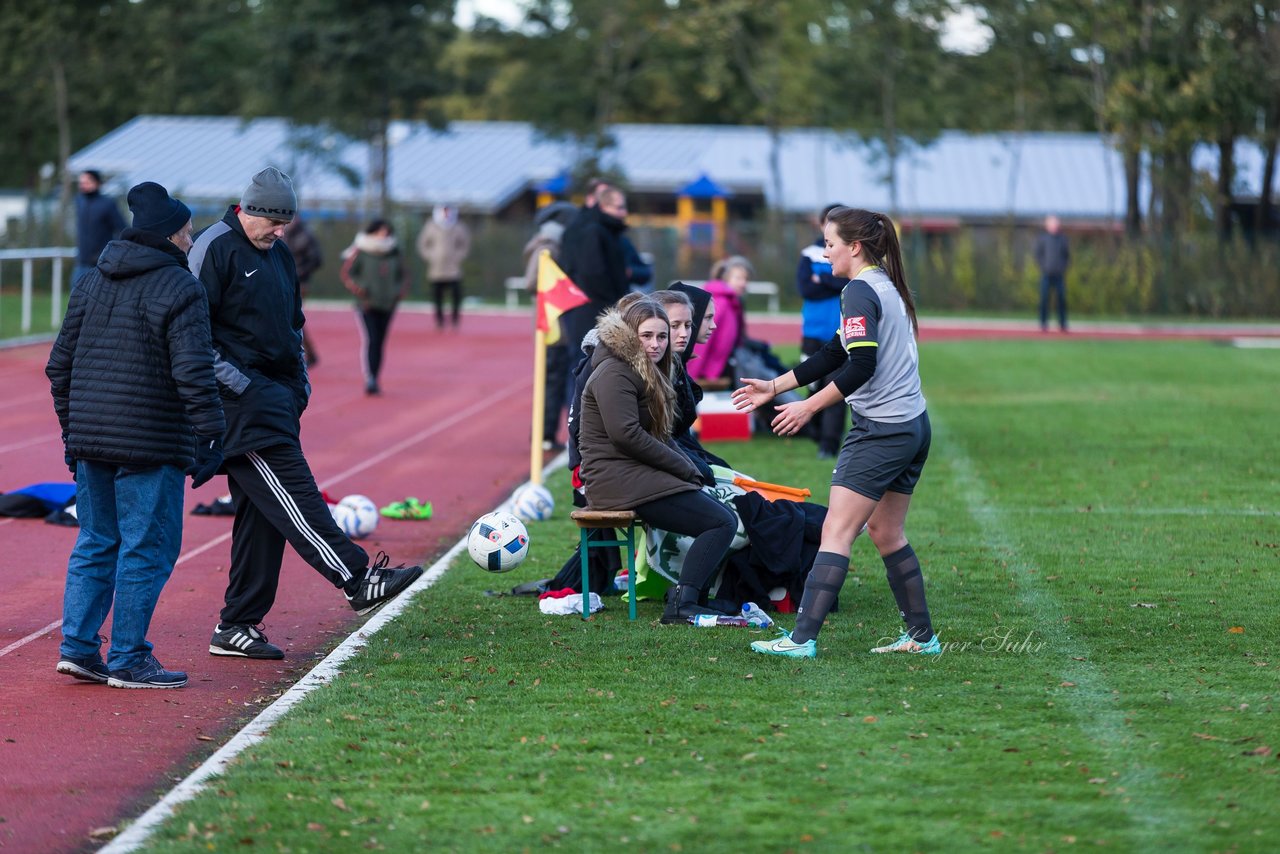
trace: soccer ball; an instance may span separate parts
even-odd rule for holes
[[[552,515],[555,504],[552,494],[546,487],[539,484],[528,484],[516,491],[512,501],[512,512],[523,521],[541,521],[549,519]]]
[[[467,538],[468,551],[473,560],[482,568],[490,572],[505,572],[515,568],[527,556],[529,543],[527,530],[519,518],[508,512],[496,511],[481,516],[472,525]]]
[[[355,494],[344,497],[332,510],[335,521],[344,534],[352,539],[360,539],[368,536],[376,529],[379,519],[377,506],[367,496]]]

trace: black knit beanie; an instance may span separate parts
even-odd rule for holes
[[[171,197],[165,187],[153,182],[145,182],[132,187],[127,194],[128,206],[133,215],[133,228],[154,233],[166,239],[179,232],[192,217],[190,210],[184,203]]]

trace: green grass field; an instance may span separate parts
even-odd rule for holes
[[[52,298],[50,293],[46,291],[42,293],[38,290],[32,295],[30,330],[22,331],[22,304],[20,288],[7,286],[0,293],[0,341],[34,335],[51,335],[57,331],[57,327],[51,323]],[[65,287],[62,302],[63,313],[65,313],[67,291]]]
[[[1280,365],[1273,351],[1236,350],[1207,343],[1054,341],[936,343],[921,349],[935,442],[907,527],[928,579],[931,610],[946,651],[939,659],[867,655],[868,648],[901,628],[877,557],[868,542],[855,543],[854,568],[811,662],[766,658],[747,649],[764,631],[659,626],[660,604],[643,601],[635,624],[617,599],[591,621],[540,615],[532,598],[486,597],[484,591],[554,574],[574,546],[564,473],[552,479],[560,518],[531,525],[532,557],[513,574],[492,577],[463,559],[351,662],[341,678],[309,698],[153,836],[149,850],[413,851],[565,849],[579,851],[958,851],[975,849],[1269,851],[1280,828],[1280,729],[1277,725],[1280,483],[1277,479]],[[717,447],[737,468],[764,480],[809,487],[824,502],[828,473],[809,442],[760,438]]]

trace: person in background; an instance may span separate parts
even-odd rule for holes
[[[587,303],[564,312],[560,317],[562,336],[568,355],[567,381],[570,385],[582,356],[582,342],[588,331],[594,327],[600,314],[630,292],[623,245],[621,239],[626,229],[627,204],[625,194],[617,188],[602,182],[596,182],[594,193],[588,193],[586,202],[566,228],[562,238],[560,265],[566,275],[590,299]]]
[[[673,441],[699,468],[705,482],[713,482],[715,478],[710,465],[729,467],[725,460],[705,449],[691,429],[698,416],[697,407],[703,396],[702,388],[688,375],[686,361],[693,358],[694,347],[699,339],[705,341],[714,329],[714,305],[709,294],[705,290],[677,281],[667,289],[653,292],[650,296],[662,305],[668,316],[671,330],[672,364],[672,382],[677,394],[677,413],[673,428]]]
[[[71,283],[73,287],[86,274],[94,268],[104,247],[112,240],[119,236],[125,227],[125,222],[115,198],[101,193],[102,177],[98,170],[89,169],[81,172],[78,178],[79,193],[76,199],[76,217],[77,253]]]
[[[843,205],[831,204],[822,210],[814,223],[819,233],[815,242],[802,249],[796,273],[797,290],[802,297],[802,332],[801,351],[806,358],[820,351],[840,322],[840,295],[848,280],[833,274],[831,265],[826,259],[822,230],[829,212]],[[846,412],[844,406],[831,406],[821,411],[815,418],[818,459],[834,459],[838,451],[846,428]],[[832,379],[829,375],[808,386],[809,395],[817,394]]]
[[[344,285],[356,298],[365,334],[363,361],[366,395],[377,395],[381,393],[378,380],[383,359],[386,338],[397,304],[407,296],[409,283],[407,269],[404,263],[391,225],[387,220],[379,218],[371,222],[344,253],[340,276]]]
[[[185,672],[165,670],[146,637],[160,594],[176,563],[182,539],[184,474],[191,475],[193,489],[211,479],[222,461],[222,439],[226,424],[215,379],[207,299],[202,285],[189,271],[187,253],[192,245],[191,211],[158,183],[144,182],[130,189],[127,198],[134,224],[109,244],[70,295],[68,309],[46,367],[63,438],[65,459],[76,480],[79,533],[67,567],[58,673],[118,688],[160,689],[184,687],[188,680]],[[112,616],[110,648],[104,663],[99,633],[109,612]]]
[[[323,264],[323,257],[320,245],[314,234],[307,226],[302,216],[298,215],[285,228],[282,239],[293,255],[302,298],[306,300],[309,283],[312,276]],[[318,361],[318,353],[305,325],[302,331],[303,339],[303,349],[307,367],[314,367]]]
[[[705,289],[711,296],[715,304],[715,329],[705,344],[699,344],[696,349],[697,361],[690,364],[690,375],[706,388],[727,388],[732,386],[732,356],[746,336],[745,307],[744,302],[747,286],[753,274],[753,267],[746,258],[734,255],[717,262],[713,267]]]
[[[304,317],[293,257],[280,239],[286,225],[297,215],[297,199],[290,178],[270,166],[254,175],[238,204],[231,205],[222,219],[199,233],[191,253],[191,266],[207,292],[214,352],[214,365],[228,426],[225,442],[225,469],[235,510],[228,583],[220,616],[209,645],[209,654],[281,660],[284,650],[270,642],[260,626],[275,602],[286,542],[345,597],[356,614],[366,614],[396,597],[421,575],[422,567],[389,567],[385,553],[371,563],[368,554],[339,529],[315,481],[300,442],[300,420],[312,393],[301,346]]]
[[[1047,332],[1049,327],[1049,305],[1051,292],[1056,298],[1059,331],[1067,332],[1067,309],[1065,287],[1065,276],[1070,260],[1069,244],[1066,236],[1062,234],[1059,218],[1050,214],[1045,218],[1043,231],[1038,235],[1034,248],[1034,257],[1041,273],[1039,311],[1039,320],[1042,331]]]
[[[833,382],[814,395],[779,407],[772,426],[778,435],[796,435],[822,408],[848,402],[854,419],[833,471],[828,510],[822,529],[820,549],[806,578],[795,629],[774,640],[752,642],[752,651],[784,657],[815,658],[817,637],[848,573],[852,543],[865,526],[882,559],[887,579],[906,629],[897,639],[871,649],[873,653],[941,654],[942,647],[932,627],[920,562],[904,533],[912,494],[929,455],[931,430],[920,381],[916,340],[918,329],[915,307],[906,279],[894,223],[888,216],[866,210],[839,208],[830,211],[824,230],[825,253],[835,275],[850,279],[843,292],[841,326],[823,349],[786,374],[771,380],[745,378],[732,397],[739,409],[756,410],[780,394],[840,369]]]
[[[451,307],[449,318],[452,328],[456,330],[459,326],[462,295],[462,266],[469,254],[471,244],[470,231],[459,219],[457,209],[449,205],[436,205],[431,217],[424,225],[417,238],[417,252],[427,267],[427,279],[431,286],[436,312],[437,329],[444,330],[446,322],[445,295],[449,296]]]
[[[648,525],[694,538],[685,557],[677,586],[660,619],[663,624],[687,624],[692,617],[718,614],[699,603],[730,546],[738,525],[734,513],[701,489],[704,480],[698,468],[670,439],[677,414],[676,394],[670,383],[672,357],[667,316],[658,302],[642,296],[621,310],[607,309],[595,327],[600,339],[591,356],[592,370],[583,390],[578,438],[582,458],[580,474],[589,508],[597,510],[632,510]]]
[[[653,265],[644,258],[627,235],[623,233],[621,240],[623,248],[624,262],[629,287],[632,292],[650,293],[653,289]]]
[[[567,350],[562,340],[546,347],[543,429],[543,450],[557,452],[565,449],[565,444],[559,441],[559,432],[569,403],[567,394],[568,364]],[[550,251],[553,260],[557,261],[562,237],[566,226],[579,209],[571,203],[562,201],[547,205],[535,214],[534,221],[537,231],[523,249],[526,291],[536,299],[539,256],[543,250]]]

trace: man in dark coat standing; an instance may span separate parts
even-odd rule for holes
[[[46,367],[63,436],[66,464],[76,476],[79,535],[68,564],[58,673],[119,688],[180,688],[188,682],[186,673],[165,670],[155,657],[146,635],[161,591],[176,562],[182,538],[184,472],[191,475],[193,488],[212,478],[220,463],[225,421],[214,377],[207,298],[187,267],[192,231],[190,210],[158,184],[149,182],[133,187],[127,195],[134,225],[106,246],[96,264],[71,293],[68,310]],[[99,633],[109,611],[113,612],[110,649],[105,664],[101,658]]]
[[[583,357],[581,346],[586,333],[595,326],[597,317],[629,292],[629,281],[623,246],[621,238],[626,229],[627,208],[625,194],[615,187],[603,183],[593,194],[598,203],[585,205],[565,229],[561,242],[560,265],[566,275],[591,301],[561,314],[562,340],[568,352],[567,384],[572,389],[575,370]]]
[[[125,227],[124,219],[120,212],[116,199],[101,192],[102,176],[96,169],[82,171],[78,178],[79,194],[76,199],[76,220],[77,254],[71,280],[73,286],[96,265],[100,254],[108,242],[119,236]]]
[[[280,238],[297,213],[297,200],[290,178],[270,166],[253,176],[238,205],[231,205],[222,219],[198,234],[191,255],[191,267],[207,291],[212,328],[215,372],[228,421],[225,469],[235,510],[228,585],[222,610],[208,647],[211,654],[278,660],[285,655],[258,627],[275,602],[285,542],[342,592],[357,613],[366,614],[398,595],[423,573],[420,566],[390,568],[385,554],[371,565],[367,553],[339,530],[316,484],[300,444],[300,419],[311,393],[302,345],[303,316],[300,287],[292,254]]]
[[[1041,272],[1039,318],[1042,331],[1048,331],[1050,293],[1056,295],[1059,327],[1062,332],[1067,332],[1067,312],[1065,292],[1065,276],[1070,260],[1069,246],[1066,236],[1061,233],[1059,218],[1051,214],[1045,219],[1044,229],[1037,238],[1034,249],[1034,258]]]

